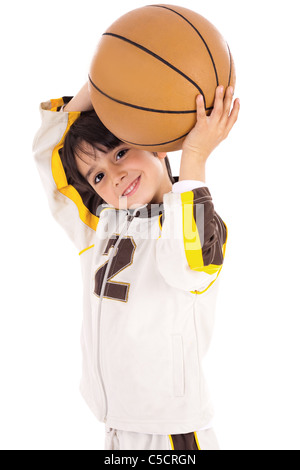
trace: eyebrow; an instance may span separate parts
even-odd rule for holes
[[[85,176],[86,180],[89,180],[90,177],[93,172],[96,168],[95,166],[92,166],[89,170]]]

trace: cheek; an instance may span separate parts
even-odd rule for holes
[[[160,169],[160,164],[158,160],[147,155],[139,155],[141,156],[136,156],[130,163],[130,167],[128,167],[128,169],[132,169],[139,170],[147,174],[151,174],[154,175],[159,173]]]
[[[95,189],[97,193],[101,198],[105,200],[105,197],[106,199],[108,195],[109,197],[110,192],[108,186],[109,185],[105,185],[100,188],[101,187],[96,187]]]

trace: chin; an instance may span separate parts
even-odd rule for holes
[[[135,209],[144,205],[145,204],[147,203],[133,203],[129,205],[128,209]]]
[[[121,209],[134,209],[139,207],[145,204],[146,203],[138,202],[131,202],[127,200],[129,199],[123,198],[119,200],[119,204],[118,208]]]

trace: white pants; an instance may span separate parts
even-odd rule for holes
[[[106,428],[105,450],[219,450],[217,439],[215,434],[213,428],[209,428],[192,433],[176,435],[145,434],[118,430],[107,427]]]

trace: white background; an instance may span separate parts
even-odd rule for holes
[[[207,168],[207,182],[217,209],[229,228],[227,256],[222,275],[213,340],[205,362],[205,369],[215,408],[214,427],[222,449],[300,449],[299,306],[299,95],[299,6],[295,0],[277,1],[193,0],[172,3],[195,10],[214,23],[229,43],[236,64],[237,76],[236,95],[242,100],[239,120],[229,137],[210,157]],[[78,389],[81,370],[80,332],[81,324],[81,274],[78,254],[61,228],[52,219],[31,153],[32,141],[40,123],[38,107],[41,101],[76,93],[86,81],[91,58],[102,33],[116,19],[127,11],[148,4],[142,1],[53,0],[49,2],[19,0],[1,5],[1,256],[0,385],[0,449],[104,449],[104,425],[96,420],[82,399]],[[178,175],[180,153],[170,154],[173,175]]]

